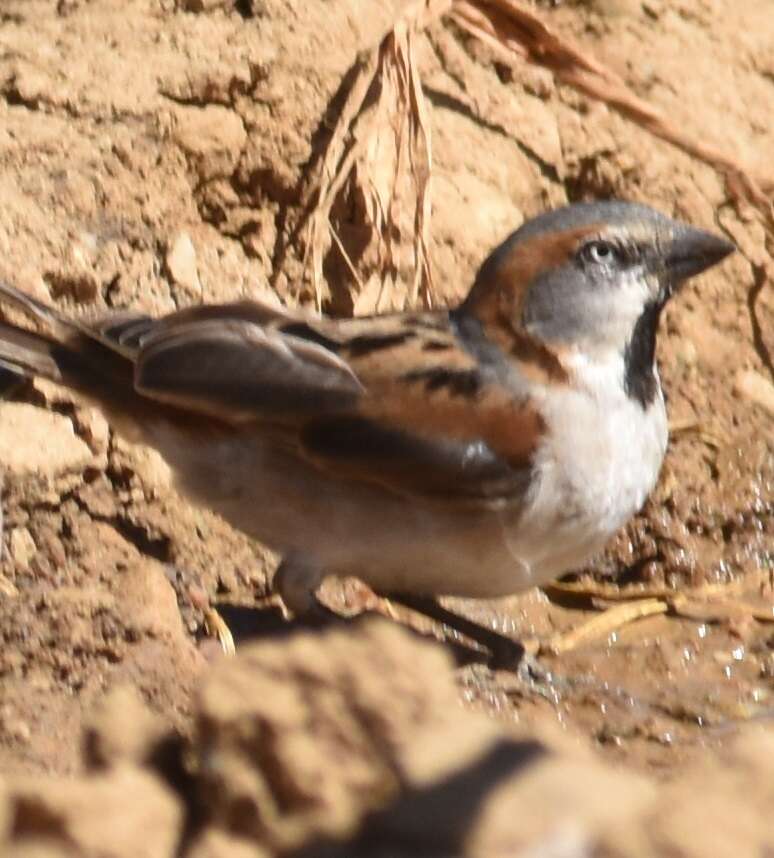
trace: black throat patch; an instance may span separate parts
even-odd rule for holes
[[[656,337],[661,308],[659,304],[654,302],[646,305],[634,327],[631,338],[624,351],[624,387],[627,394],[641,404],[644,410],[653,402],[658,392],[658,384],[654,369]]]

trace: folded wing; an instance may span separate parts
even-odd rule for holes
[[[148,406],[156,403],[166,418],[187,413],[234,427],[234,432],[265,432],[317,468],[342,479],[377,483],[399,495],[492,504],[517,502],[524,493],[542,426],[528,400],[468,352],[445,313],[335,321],[296,314],[255,302],[192,308],[155,320],[135,315],[114,315],[89,325],[67,319],[58,311],[0,284],[0,296],[43,324],[49,334],[28,333],[7,322],[0,329],[0,362],[30,374],[43,374],[82,390],[99,401],[110,396],[113,411],[123,395],[128,410],[143,401],[145,420]],[[120,392],[129,377],[132,390]]]

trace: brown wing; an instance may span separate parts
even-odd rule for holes
[[[528,482],[531,458],[542,431],[540,420],[524,396],[524,385],[505,381],[466,350],[447,314],[402,315],[338,321],[272,312],[271,318],[261,318],[250,304],[217,308],[209,307],[170,316],[154,325],[142,339],[137,356],[136,386],[145,396],[240,424],[260,422],[315,465],[341,478],[379,483],[398,493],[492,502],[520,497]]]
[[[30,374],[42,374],[83,391],[118,415],[124,412],[141,424],[157,408],[170,420],[179,415],[191,429],[196,424],[188,415],[198,414],[241,431],[265,431],[321,469],[344,479],[375,482],[399,494],[491,503],[519,500],[528,482],[531,458],[543,428],[526,398],[524,380],[496,369],[491,361],[481,361],[446,313],[392,316],[340,321],[308,317],[253,302],[193,308],[156,320],[129,314],[114,315],[90,325],[65,318],[60,312],[0,283],[0,296],[52,331],[43,336],[6,324],[0,331],[0,364]]]

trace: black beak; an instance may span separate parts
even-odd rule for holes
[[[698,274],[718,263],[736,249],[732,243],[709,232],[691,227],[686,227],[675,234],[665,253],[665,274],[672,285],[676,285],[682,281]]]

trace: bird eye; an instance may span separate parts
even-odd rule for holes
[[[581,248],[581,256],[585,261],[597,264],[610,264],[619,259],[619,254],[617,248],[609,242],[601,240],[596,240],[588,243]]]

